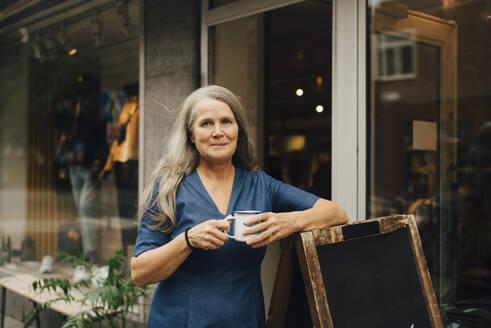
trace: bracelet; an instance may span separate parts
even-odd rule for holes
[[[185,231],[185,240],[187,244],[188,247],[192,250],[198,249],[197,248],[192,246],[189,240],[188,235],[188,231],[192,228],[187,228]]]

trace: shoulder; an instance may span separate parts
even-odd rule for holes
[[[241,168],[235,168],[238,170],[238,174],[242,176],[243,178],[248,179],[256,179],[254,180],[260,179],[264,179],[269,176],[263,171],[259,170],[253,170]]]
[[[262,170],[258,170],[238,169],[242,171],[238,173],[240,173],[245,184],[246,185],[252,186],[263,185],[267,187],[268,187],[273,183],[276,181],[276,180]]]

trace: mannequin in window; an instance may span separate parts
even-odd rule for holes
[[[95,206],[99,187],[98,177],[102,167],[102,162],[106,156],[107,150],[105,138],[106,132],[105,122],[101,119],[100,110],[100,91],[98,79],[86,74],[78,76],[75,86],[76,94],[76,100],[71,127],[67,131],[64,154],[69,154],[67,161],[72,191],[79,216],[83,250],[85,259],[91,262],[96,262],[96,231],[94,223],[96,216]]]
[[[105,163],[104,168],[100,175],[100,179],[103,180],[108,176],[110,171],[114,169],[117,191],[118,208],[121,226],[121,233],[123,250],[127,253],[127,246],[135,244],[137,229],[137,225],[130,220],[135,218],[138,193],[138,122],[139,118],[138,95],[138,84],[125,86],[123,90],[127,96],[127,99],[118,120],[119,130],[119,136],[113,143],[108,157]]]

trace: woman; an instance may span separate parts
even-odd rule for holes
[[[131,263],[132,278],[138,286],[159,282],[152,304],[148,327],[263,327],[265,319],[260,273],[260,265],[265,252],[265,245],[296,232],[323,228],[331,225],[344,223],[348,220],[345,212],[334,203],[273,179],[263,172],[255,170],[251,144],[248,139],[242,106],[235,95],[223,87],[211,86],[196,90],[185,100],[168,141],[167,150],[150,178],[139,205],[139,231]],[[259,223],[248,229],[247,233],[261,232],[247,243],[229,240],[225,232],[229,230],[229,222],[223,218],[237,210],[260,210],[262,214],[249,219],[248,225]]]

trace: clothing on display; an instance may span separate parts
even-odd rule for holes
[[[118,120],[119,130],[121,135],[113,141],[110,152],[101,173],[101,178],[107,176],[112,169],[114,169],[117,192],[118,209],[120,220],[122,243],[123,250],[126,252],[128,246],[135,243],[137,231],[137,225],[131,220],[135,218],[136,213],[138,193],[138,123],[139,117],[138,96],[132,95],[127,98]]]
[[[89,74],[79,75],[74,86],[73,100],[71,101],[64,96],[57,105],[57,116],[64,119],[68,124],[61,132],[60,142],[56,154],[57,161],[67,167],[73,196],[78,212],[84,257],[91,262],[96,260],[96,231],[94,221],[96,217],[96,201],[99,188],[98,178],[103,162],[107,155],[106,128],[107,121],[103,116],[101,110],[101,94],[98,80]]]

